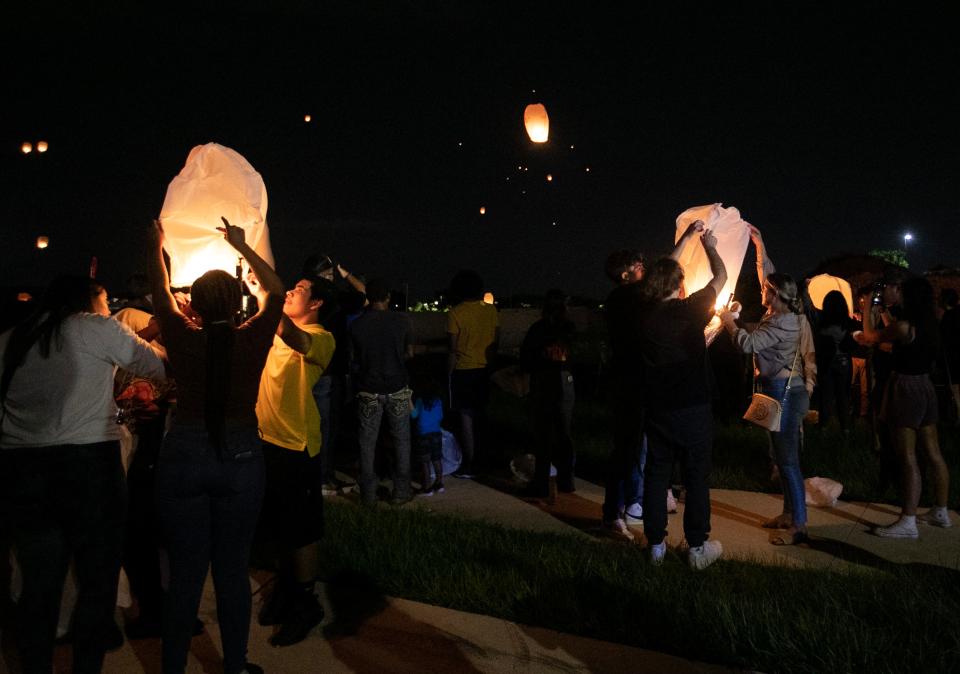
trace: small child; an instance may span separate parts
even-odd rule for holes
[[[415,399],[411,404],[411,418],[415,421],[413,425],[415,454],[422,466],[421,494],[427,496],[444,492],[442,457],[442,441],[441,422],[443,418],[443,407],[438,387],[432,382],[428,382],[419,390]],[[434,481],[430,483],[430,466],[432,462],[435,475]]]

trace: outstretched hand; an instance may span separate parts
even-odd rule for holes
[[[709,230],[704,230],[701,236],[701,243],[705,249],[711,249],[715,248],[717,244],[717,240],[714,234]]]
[[[688,225],[687,229],[684,236],[691,236],[695,233],[699,233],[704,231],[705,227],[704,220],[698,219]]]
[[[221,216],[224,227],[217,227],[216,229],[224,234],[224,238],[230,245],[236,249],[238,249],[245,244],[245,231],[240,227],[231,225],[225,217]]]

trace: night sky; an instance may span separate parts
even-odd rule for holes
[[[460,267],[475,267],[500,298],[552,288],[599,298],[607,292],[603,259],[615,247],[638,247],[651,256],[669,251],[676,216],[687,207],[714,202],[735,206],[764,232],[779,268],[800,276],[831,254],[903,247],[903,232],[915,234],[907,254],[914,269],[960,265],[960,217],[956,23],[931,8],[768,3],[709,8],[669,4],[433,2],[296,4],[284,11],[233,10],[224,14],[51,13],[6,22],[3,34],[0,133],[2,285],[42,284],[59,271],[85,272],[91,255],[99,256],[99,274],[114,292],[140,266],[142,229],[159,211],[167,186],[194,145],[215,141],[241,152],[264,177],[270,200],[268,218],[279,272],[292,282],[307,252],[326,250],[353,272],[409,284],[412,299],[432,297]],[[542,101],[552,117],[548,145],[530,144],[521,123],[525,105]],[[48,153],[22,155],[20,144],[49,141]],[[46,251],[33,248],[39,234],[51,237]]]

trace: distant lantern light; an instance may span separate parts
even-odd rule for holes
[[[38,236],[36,240],[36,249],[46,249],[49,245],[49,238],[46,236]]]
[[[485,206],[481,206],[479,209],[479,211],[480,215],[484,215],[486,213],[486,209]]]
[[[48,149],[48,143],[45,141],[39,141],[37,144],[36,148],[39,153],[45,153]]]
[[[304,121],[305,123],[309,123],[312,121],[312,117],[310,114],[306,114],[304,117]]]
[[[535,143],[544,143],[548,141],[549,133],[549,118],[545,107],[541,103],[527,105],[524,114],[524,122],[526,130],[531,141]]]
[[[23,154],[28,154],[32,152],[33,148],[32,144],[28,142],[24,142],[21,146],[21,150]]]
[[[585,171],[588,173],[591,171],[590,167],[586,167]]]
[[[575,149],[575,145],[571,144],[570,147],[571,150]]]
[[[483,298],[483,302],[487,304],[493,305],[495,300],[493,293],[489,292],[485,292]]]
[[[548,174],[546,175],[546,179],[548,182],[552,182],[553,180],[553,178],[552,174]]]
[[[19,292],[16,299],[20,302],[29,302],[33,299],[32,295],[28,292]]]

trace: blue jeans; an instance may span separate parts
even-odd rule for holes
[[[175,424],[163,441],[157,471],[157,508],[170,560],[170,586],[165,599],[163,622],[162,662],[164,674],[183,672],[208,566],[212,569],[224,657],[224,674],[237,674],[245,668],[251,608],[251,594],[248,573],[250,551],[264,492],[264,464],[261,441],[256,424],[226,428],[224,446],[219,454],[209,442],[203,424]]]
[[[805,498],[804,479],[800,467],[799,452],[802,421],[809,408],[809,398],[802,378],[794,377],[791,381],[791,389],[784,399],[787,378],[771,379],[760,378],[758,382],[761,392],[782,402],[780,432],[770,432],[775,461],[779,470],[784,498],[784,514],[791,514],[794,526],[803,527],[807,521]]]
[[[335,471],[335,451],[339,419],[341,413],[344,391],[344,384],[342,375],[323,375],[313,387],[313,396],[319,411],[321,422],[321,445],[319,454],[322,477],[322,483],[334,483]]]
[[[395,450],[394,483],[394,499],[406,499],[411,495],[410,476],[411,467],[410,418],[411,389],[405,387],[398,391],[388,394],[379,394],[361,391],[357,394],[358,405],[359,427],[358,439],[360,448],[360,487],[361,501],[367,505],[375,503],[378,480],[374,467],[376,446],[382,417],[385,411]]]

